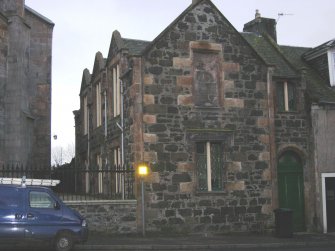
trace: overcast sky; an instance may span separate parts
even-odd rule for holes
[[[57,134],[59,139],[52,142],[53,147],[58,146],[66,147],[74,142],[74,119],[72,111],[79,109],[79,93],[83,70],[87,67],[91,73],[96,52],[99,51],[107,58],[112,32],[117,29],[123,37],[151,41],[173,21],[186,8],[191,4],[192,0],[59,0],[26,0],[26,5],[32,8],[55,23],[53,38],[52,85],[52,135]],[[280,17],[277,24],[278,44],[307,47],[314,47],[335,38],[335,0],[215,0],[211,0],[238,31],[242,31],[244,24],[254,19],[256,9],[258,9],[263,17],[278,19],[278,13],[284,13]]]

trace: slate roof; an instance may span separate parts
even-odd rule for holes
[[[327,82],[323,79],[321,77],[316,70],[309,66],[307,62],[303,60],[303,55],[314,49],[310,48],[299,47],[287,46],[280,46],[282,53],[298,68],[305,68],[306,70],[307,93],[312,102],[319,102],[331,103],[335,102],[335,90],[331,88]]]
[[[273,40],[265,35],[261,35],[253,33],[244,33],[242,35],[247,41],[263,59],[267,64],[276,66],[275,68],[273,76],[286,78],[295,77],[300,77],[301,75],[300,71],[303,69],[306,70],[306,87],[308,96],[312,102],[335,102],[335,92],[326,81],[322,79],[315,69],[314,69],[303,59],[303,55],[305,55],[309,52],[315,50],[312,48],[277,45]]]
[[[247,32],[243,32],[242,35],[247,41],[255,50],[264,61],[269,65],[274,65],[275,69],[273,75],[273,76],[278,77],[286,77],[284,78],[293,77],[299,77],[299,74],[297,72],[283,56],[278,50],[274,44],[275,42],[269,38],[259,35],[255,33]]]
[[[333,39],[331,40],[326,42],[310,50],[305,52],[302,56],[302,57],[308,61],[308,60],[319,56],[323,54],[326,54],[328,50],[334,47],[335,47],[335,39]]]
[[[136,56],[137,55],[142,55],[142,53],[147,46],[152,42],[148,41],[138,40],[132,39],[122,38],[124,45],[129,51],[129,54],[132,55]]]

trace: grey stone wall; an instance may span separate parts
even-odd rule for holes
[[[51,146],[51,89],[52,56],[52,44],[53,24],[48,21],[43,20],[38,16],[27,10],[25,12],[25,17],[31,28],[30,31],[30,49],[29,74],[27,83],[28,87],[28,91],[26,95],[30,97],[30,111],[34,118],[32,143],[32,163],[38,163],[43,166],[47,166],[51,162],[50,158]]]
[[[144,126],[144,160],[150,162],[153,171],[147,189],[147,229],[189,232],[206,231],[263,231],[272,226],[273,221],[272,214],[271,173],[269,165],[269,129],[266,82],[266,67],[240,35],[223,16],[205,2],[199,5],[174,23],[146,52],[144,70],[143,120]],[[195,142],[204,140],[222,140],[224,144],[224,190],[220,192],[198,192],[197,187],[197,174],[195,166]],[[195,95],[198,65],[195,52],[200,52],[199,58],[205,62],[216,61],[212,69],[218,73],[214,78],[217,85],[216,91],[209,91],[213,98],[208,102],[200,100],[204,104],[199,106]]]
[[[136,201],[102,201],[94,202],[96,201],[84,202],[65,202],[67,205],[76,210],[86,219],[89,226],[89,230],[99,232],[114,234],[120,234],[137,233],[136,216]]]
[[[8,42],[8,35],[7,18],[3,16],[0,13],[0,162],[4,160],[5,152],[5,117],[5,91],[7,79],[7,64]]]
[[[0,135],[1,140],[0,144],[1,150],[0,161],[7,163],[20,163],[24,165],[30,165],[48,167],[50,166],[51,130],[51,56],[53,23],[38,14],[30,9],[24,7],[24,0],[18,0],[14,1],[0,0],[0,6],[1,14],[0,19],[1,41],[0,56],[1,60],[0,67],[1,92],[0,101]]]

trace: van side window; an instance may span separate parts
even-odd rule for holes
[[[54,208],[54,204],[55,202],[53,198],[47,193],[43,192],[31,191],[29,194],[29,199],[30,207],[33,208]]]
[[[0,189],[0,210],[3,209],[7,209],[20,208],[22,203],[22,194],[17,190],[12,189],[8,189],[4,188],[5,189]]]

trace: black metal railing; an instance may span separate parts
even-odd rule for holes
[[[74,164],[67,164],[55,167],[31,167],[18,164],[14,164],[6,165],[4,164],[0,166],[0,177],[20,178],[26,175],[26,178],[47,179],[57,179],[61,181],[60,184],[52,189],[65,201],[77,201],[81,200],[85,201],[92,200],[111,200],[134,199],[134,185],[135,181],[134,170],[131,166],[107,166],[101,167],[97,166],[85,167],[75,167]]]

